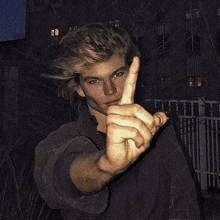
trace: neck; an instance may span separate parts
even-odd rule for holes
[[[106,133],[106,117],[108,117],[104,114],[94,109],[89,106],[88,106],[89,108],[89,112],[90,110],[91,115],[95,116],[96,119],[98,123],[97,130],[101,132]]]

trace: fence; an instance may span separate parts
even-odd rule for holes
[[[220,106],[218,102],[214,101],[208,101],[203,98],[199,98],[198,100],[190,100],[192,101],[184,100],[151,100],[145,99],[146,103],[153,104],[156,110],[160,110],[165,111],[172,112],[172,114],[176,115],[176,124],[179,129],[180,135],[185,145],[188,149],[190,155],[202,189],[206,190],[211,188],[215,188],[220,189],[220,122]]]

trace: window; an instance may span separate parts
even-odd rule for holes
[[[217,45],[217,54],[220,58],[220,28],[217,32],[217,43],[216,41]]]
[[[72,26],[74,27],[69,27],[69,32],[75,31],[77,28],[77,26]]]
[[[186,34],[186,52],[188,56],[193,56],[191,55],[200,56],[200,36],[192,33],[188,31]]]
[[[59,36],[59,29],[52,29],[51,32],[51,37]]]
[[[196,82],[195,86],[197,87],[201,87],[202,85],[202,81],[201,77],[196,77],[195,80],[195,84]]]
[[[188,87],[194,88],[192,87],[196,88],[194,87],[198,88],[202,87],[202,78],[200,77],[188,77]]]
[[[170,24],[166,22],[166,18],[167,14],[164,12],[162,12],[158,14],[156,20],[157,18],[157,26],[158,24],[157,31],[157,42],[158,54],[159,58],[166,58],[170,53]]]
[[[188,86],[191,87],[198,87],[196,88],[202,87],[202,83],[201,74],[202,70],[201,67],[201,58],[199,57],[191,57],[187,59],[187,70]]]
[[[217,16],[220,16],[220,6],[217,6]]]
[[[185,16],[187,20],[197,19],[200,18],[200,10],[198,9],[189,9],[191,10],[187,10]]]
[[[121,21],[118,20],[114,20],[116,21],[109,21],[109,24],[112,26],[116,27],[116,28],[120,26],[119,23]]]
[[[158,28],[158,35],[165,34],[166,33],[170,33],[170,24],[166,24],[168,23],[164,24],[161,24]]]
[[[167,76],[163,76],[162,78],[161,76],[161,84],[162,88],[169,88],[171,86],[172,82],[172,81],[171,77]]]
[[[188,77],[188,85],[189,87],[193,87],[194,83],[192,82],[194,82],[194,78],[192,77]]]
[[[5,126],[9,128],[13,128],[13,125],[18,123],[18,83],[19,71],[19,67],[17,66],[6,66],[5,69],[5,94],[4,92],[5,107],[4,105],[6,117]]]
[[[172,78],[171,73],[172,75],[172,70],[171,65],[172,67],[171,61],[168,59],[159,59],[157,63],[157,70],[158,74],[160,77],[160,83],[163,88],[169,87],[170,86],[172,82]]]
[[[159,58],[166,58],[170,53],[170,34],[163,33],[163,34],[158,35],[157,38],[157,42],[158,52]]]
[[[199,57],[191,57],[187,59],[187,76],[200,76],[201,72],[201,58]]]
[[[59,43],[59,29],[52,29],[51,32],[51,37],[52,39],[51,44],[54,45],[58,45]]]
[[[119,20],[115,20],[115,27],[117,27],[118,29],[119,25]]]

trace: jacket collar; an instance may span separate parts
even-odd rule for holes
[[[89,139],[93,141],[95,145],[100,149],[98,150],[105,148],[106,139],[106,135],[103,133],[98,131],[97,129],[98,123],[96,119],[93,115],[91,115],[85,99],[83,99],[80,103],[78,107],[79,115],[77,122],[77,129],[80,134],[80,135],[88,137]]]

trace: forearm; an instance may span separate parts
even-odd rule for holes
[[[103,158],[105,158],[105,151],[99,151],[101,152],[91,154],[76,158],[71,165],[70,169],[70,173],[71,179],[76,186],[79,190],[85,193],[92,193],[96,192],[100,190],[104,187],[113,179],[116,174],[110,172],[106,172],[103,168],[105,167]]]

